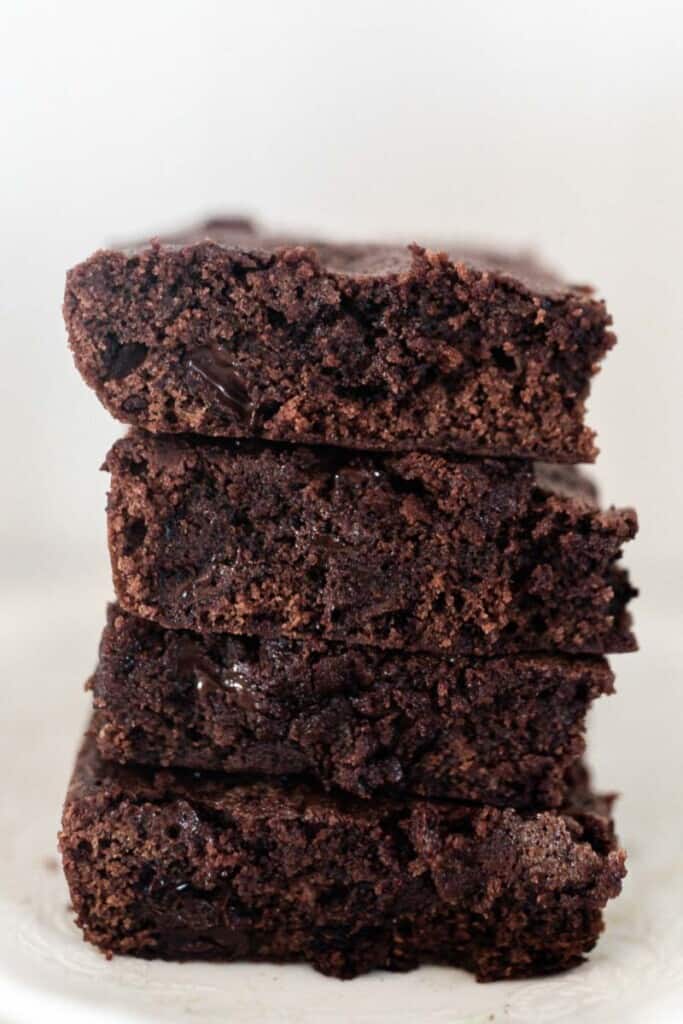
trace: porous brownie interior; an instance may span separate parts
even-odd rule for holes
[[[447,653],[489,654],[514,651],[553,650],[589,653],[632,649],[633,643],[624,609],[632,592],[616,564],[623,542],[635,535],[636,518],[631,509],[599,511],[579,474],[567,468],[548,490],[548,472],[517,461],[451,459],[419,453],[383,457],[328,449],[152,438],[135,432],[115,445],[106,462],[113,475],[108,512],[116,592],[124,608],[170,627],[261,635],[318,636],[345,642]]]

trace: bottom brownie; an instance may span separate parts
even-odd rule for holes
[[[90,735],[79,755],[64,810],[60,845],[74,908],[85,938],[105,951],[171,959],[306,960],[321,972],[345,978],[376,968],[406,970],[424,961],[470,968],[481,981],[550,972],[575,965],[594,944],[602,928],[601,910],[608,899],[618,894],[624,874],[624,854],[616,848],[607,801],[588,796],[580,781],[566,811],[531,813],[451,802],[379,799],[370,803],[343,796],[334,798],[302,785],[233,781],[221,776],[179,771],[125,768],[102,762]]]

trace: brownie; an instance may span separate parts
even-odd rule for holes
[[[373,648],[349,648],[323,641],[272,640],[167,630],[111,606],[101,643],[99,664],[91,682],[97,714],[97,745],[102,756],[110,760],[246,774],[308,776],[327,789],[334,786],[362,797],[408,793],[522,807],[559,807],[567,797],[567,774],[584,750],[584,717],[593,698],[613,690],[613,676],[604,658],[535,655],[486,660],[437,658],[426,654],[404,654]]]
[[[631,509],[600,511],[590,484],[572,467],[545,467],[515,460],[481,460],[412,453],[391,456],[334,449],[280,446],[259,442],[189,440],[134,432],[115,444],[104,465],[112,474],[108,506],[109,536],[116,593],[125,610],[172,628],[262,636],[317,637],[340,642],[448,654],[489,654],[537,650],[596,653],[634,649],[626,605],[633,591],[616,563],[622,544],[636,532],[636,515]]]
[[[588,287],[566,284],[528,258],[458,248],[438,252],[421,246],[339,245],[263,234],[244,220],[216,220],[170,240],[98,252],[69,272],[63,310],[78,370],[114,417],[151,431],[331,444],[363,449],[457,451],[476,455],[529,457],[571,462],[594,460],[593,432],[584,425],[584,407],[591,377],[614,340],[607,312]]]
[[[601,930],[601,908],[620,891],[625,855],[616,848],[607,802],[581,795],[562,812],[527,812],[455,802],[381,799],[371,802],[325,795],[303,784],[235,781],[220,775],[114,766],[101,760],[90,737],[81,751],[65,803],[60,844],[73,906],[86,939],[106,952],[172,959],[305,960],[324,973],[346,978],[377,968],[404,970],[426,961],[471,968],[481,980],[532,975],[570,967],[592,948]]]

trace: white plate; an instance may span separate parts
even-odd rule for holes
[[[568,974],[539,980],[479,985],[462,971],[428,967],[405,975],[377,973],[349,982],[337,982],[302,966],[193,964],[175,965],[116,957],[111,963],[83,942],[71,919],[66,888],[55,855],[55,837],[70,764],[88,705],[80,685],[92,665],[104,604],[89,587],[38,596],[39,591],[13,592],[11,607],[1,607],[5,722],[7,735],[2,748],[2,848],[0,868],[0,1018],[8,1024],[169,1022],[229,1022],[235,1024],[332,1024],[337,1022],[467,1024],[490,1022],[677,1022],[683,1019],[683,819],[680,782],[679,732],[683,708],[682,648],[675,616],[640,617],[639,632],[647,654],[614,659],[620,694],[599,704],[591,733],[591,754],[601,784],[623,790],[617,816],[621,837],[631,856],[623,896],[609,907],[607,932],[586,964]]]

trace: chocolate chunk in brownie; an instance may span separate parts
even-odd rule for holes
[[[71,347],[80,373],[115,417],[157,433],[190,432],[208,436],[257,437],[278,441],[320,443],[365,449],[455,451],[479,455],[532,457],[572,462],[594,459],[593,432],[584,425],[584,407],[591,377],[614,340],[604,303],[593,298],[590,288],[565,284],[527,258],[454,247],[446,252],[420,246],[340,245],[264,235],[242,220],[212,221],[185,235],[128,249],[100,251],[68,273],[64,309]]]
[[[110,760],[246,774],[308,776],[327,789],[337,787],[361,797],[404,792],[521,807],[560,806],[567,797],[567,774],[583,752],[585,715],[593,698],[612,691],[613,676],[604,658],[535,655],[493,659],[451,658],[349,647],[322,641],[273,640],[168,630],[111,606],[101,643],[99,664],[91,682],[97,715],[97,745],[102,756]]]
[[[387,456],[334,449],[276,446],[259,442],[185,440],[134,433],[116,443],[105,462],[112,475],[108,507],[110,545],[117,598],[126,610],[172,628],[262,636],[317,637],[346,643],[450,654],[490,655],[503,652],[549,650],[577,653],[599,653],[634,649],[626,605],[633,591],[616,563],[623,543],[636,533],[636,515],[631,509],[600,511],[591,487],[572,467],[546,469],[521,461],[472,460],[421,453]]]
[[[454,802],[379,799],[371,802],[324,795],[306,786],[269,782],[235,783],[222,776],[116,767],[101,761],[90,738],[80,754],[65,804],[60,844],[73,906],[86,939],[108,952],[172,959],[194,958],[307,961],[320,971],[345,978],[376,968],[406,970],[423,961],[469,967],[483,980],[545,973],[575,965],[594,944],[602,928],[601,911],[608,899],[618,894],[624,872],[624,854],[616,848],[607,803],[581,794],[561,812],[526,812]]]

